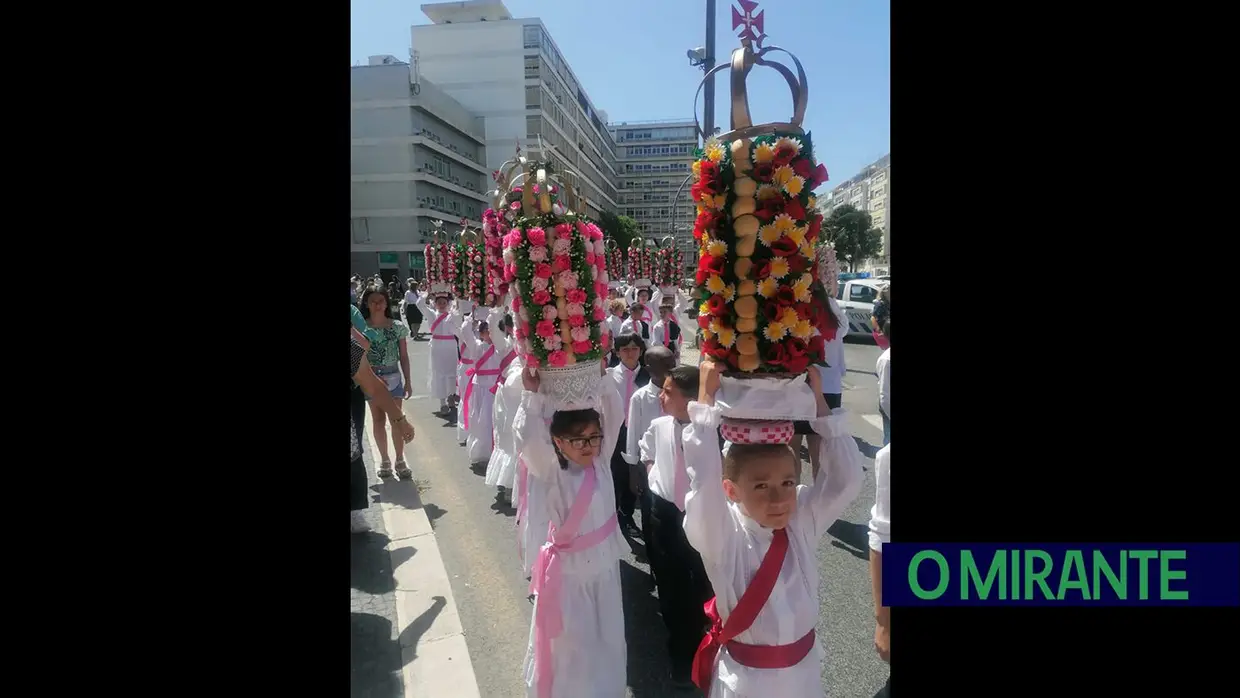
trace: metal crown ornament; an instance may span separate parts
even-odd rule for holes
[[[798,57],[777,46],[763,46],[765,16],[751,0],[737,0],[744,12],[733,11],[733,28],[741,27],[740,47],[732,51],[731,60],[706,73],[695,97],[695,120],[704,142],[693,165],[691,195],[697,209],[693,234],[700,250],[695,292],[699,306],[698,323],[703,332],[702,352],[726,364],[728,370],[718,398],[727,415],[754,419],[804,419],[815,415],[815,400],[803,377],[807,369],[825,359],[825,342],[834,336],[825,291],[819,277],[815,247],[822,221],[811,191],[827,179],[825,168],[815,163],[810,135],[802,129],[808,98],[808,80]],[[793,113],[788,121],[753,124],[745,80],[756,65],[772,68],[784,77],[792,95]],[[722,70],[730,70],[730,131],[716,136],[702,132],[696,106],[704,84]],[[764,377],[780,384],[739,390],[754,377]],[[788,55],[796,72],[771,58],[776,52]]]

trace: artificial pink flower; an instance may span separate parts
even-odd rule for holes
[[[527,337],[527,333],[525,329],[525,324],[515,330],[515,337],[519,340],[523,340]]]
[[[585,319],[583,315],[569,315],[568,322],[571,327],[583,327],[585,324]]]
[[[593,252],[588,251],[585,255],[585,262],[589,265],[593,265],[596,261],[596,257]]]
[[[532,348],[526,350],[530,353],[525,357],[525,362],[528,367],[532,367],[537,368],[541,366],[541,363],[537,356],[533,354]]]
[[[604,350],[608,350],[611,344],[610,333],[605,332],[601,334],[600,341],[601,348]],[[534,363],[529,365],[535,365]]]
[[[532,284],[533,290],[538,291],[545,290],[548,286],[548,279],[536,277],[532,279]]]
[[[544,289],[542,290],[535,291],[532,296],[533,302],[538,305],[544,305],[550,302],[551,298],[550,292]]]
[[[570,257],[566,255],[554,257],[552,265],[552,270],[555,272],[563,272],[571,269],[571,261]]]
[[[595,321],[601,321],[605,320],[606,314],[602,307],[594,307],[592,316]]]
[[[531,246],[529,249],[529,259],[533,262],[544,262],[547,258],[547,248],[544,246]]]
[[[555,305],[544,305],[542,309],[542,316],[544,320],[552,320],[556,319],[558,311]]]
[[[562,349],[563,345],[563,341],[558,334],[550,337],[546,337],[543,341],[545,350],[552,351]]]
[[[562,239],[567,239],[571,237],[572,228],[570,224],[566,223],[560,223],[554,227],[557,238]]]
[[[535,268],[535,276],[546,279],[551,278],[553,271],[552,267],[544,263],[538,263]]]
[[[519,296],[514,295],[512,299],[512,305],[514,310],[521,310],[521,300]],[[502,286],[501,285],[500,294],[506,293],[507,289]]]
[[[590,352],[593,348],[592,344],[588,339],[581,341],[574,341],[572,344],[573,351],[578,354],[584,354]]]
[[[588,223],[586,227],[589,232],[589,238],[594,241],[602,240],[603,234],[600,228],[595,223]]]
[[[568,303],[566,306],[566,313],[569,315],[578,315],[582,316],[586,313],[583,305],[579,303]]]
[[[585,291],[578,289],[573,289],[566,292],[566,300],[571,303],[583,303],[588,299]]]
[[[574,272],[570,271],[561,271],[557,277],[559,282],[564,289],[569,290],[577,288],[579,281],[578,275]]]
[[[581,327],[575,327],[570,330],[570,335],[574,341],[587,341],[590,337],[590,329],[583,326]]]
[[[555,255],[566,255],[570,252],[571,244],[571,240],[562,238],[555,240],[552,246],[552,249]]]
[[[546,338],[556,335],[556,330],[555,323],[550,320],[544,320],[537,323],[536,330],[536,334],[540,337]]]
[[[531,244],[534,245],[541,246],[546,244],[546,235],[544,230],[539,227],[533,227],[528,230],[526,234]]]
[[[548,356],[548,361],[551,366],[556,367],[561,367],[566,365],[567,355],[562,351],[553,351]]]

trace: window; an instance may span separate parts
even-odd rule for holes
[[[527,25],[523,27],[523,44],[525,49],[540,48],[541,31],[541,27],[537,25]]]
[[[854,284],[850,286],[849,300],[855,302],[873,302],[877,296],[876,291],[871,287],[858,284]]]
[[[539,78],[539,59],[536,57],[526,57],[524,61],[525,78]]]
[[[844,298],[845,283],[837,283],[837,290],[836,299],[842,301]]]
[[[527,109],[539,107],[541,102],[541,88],[537,86],[525,87],[525,103]]]
[[[880,197],[884,194],[885,188],[881,186],[872,189],[871,193],[871,197]]]

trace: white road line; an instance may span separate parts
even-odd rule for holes
[[[883,432],[883,425],[881,415],[875,414],[863,414],[862,416],[864,420],[880,432]]]
[[[380,504],[389,542],[387,546],[389,554],[400,548],[411,548],[412,554],[400,554],[401,564],[392,559],[398,632],[403,635],[413,622],[429,614],[436,605],[441,609],[431,617],[431,625],[412,641],[417,645],[401,647],[404,698],[421,698],[451,695],[458,698],[480,698],[480,693],[448,575],[437,545],[437,540],[421,502],[416,482],[390,479],[380,483]],[[367,448],[371,454],[377,452],[369,411],[366,415]]]

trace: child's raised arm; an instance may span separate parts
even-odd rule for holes
[[[512,428],[517,452],[525,462],[530,474],[545,480],[553,478],[559,466],[559,461],[552,443],[549,428],[549,422],[543,415],[544,403],[543,396],[537,393],[541,377],[531,374],[532,368],[523,368],[522,377],[524,390],[514,416]]]
[[[684,528],[688,540],[708,564],[719,564],[725,559],[731,538],[736,528],[722,484],[723,466],[718,434],[720,411],[714,404],[714,397],[719,387],[720,367],[712,360],[702,362],[699,400],[689,403],[690,424],[684,431],[684,453],[690,485],[685,504]]]
[[[862,457],[846,423],[846,414],[841,411],[833,412],[826,406],[822,393],[820,376],[815,369],[808,373],[809,382],[817,397],[819,416],[810,422],[813,429],[821,438],[820,451],[821,468],[811,486],[798,490],[797,516],[808,523],[815,539],[821,537],[840,514],[858,496],[863,480]]]

